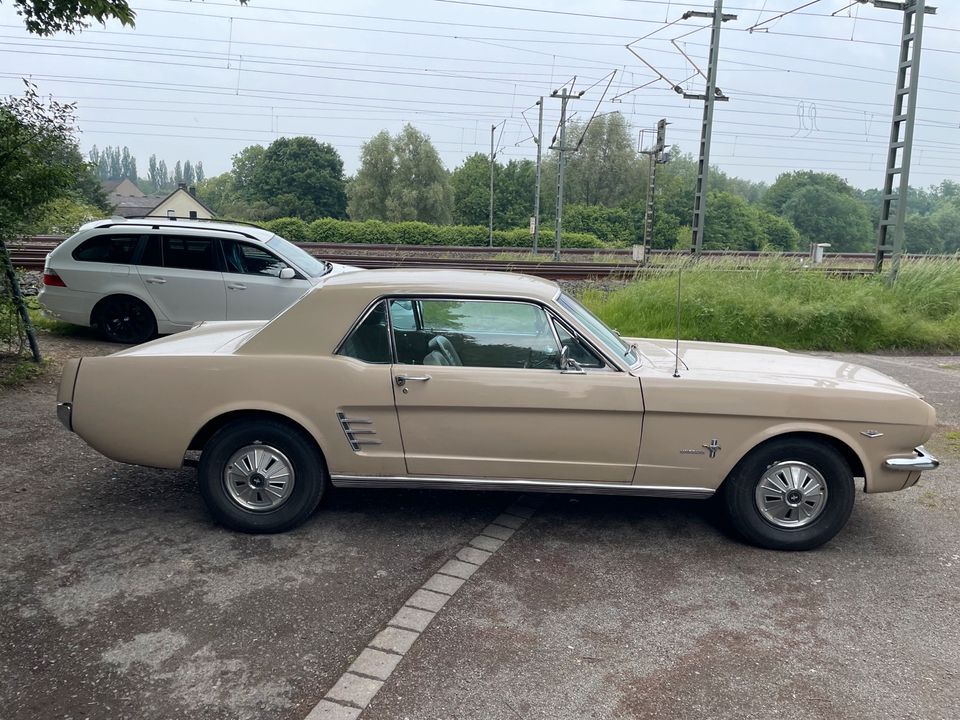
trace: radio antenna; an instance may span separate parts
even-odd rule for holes
[[[681,284],[683,264],[681,264],[678,269],[677,295],[676,308],[675,359],[675,371],[672,377],[680,378],[679,369],[679,365],[680,361],[679,356],[680,331],[681,311]]]

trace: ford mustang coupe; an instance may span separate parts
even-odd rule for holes
[[[102,454],[117,461],[163,468],[197,465],[200,491],[216,521],[244,532],[279,532],[301,525],[315,510],[328,486],[450,488],[702,498],[718,495],[736,530],[749,542],[774,549],[811,549],[831,539],[849,519],[858,478],[868,494],[909,488],[939,463],[921,448],[935,428],[935,411],[907,386],[873,370],[842,361],[817,358],[771,348],[683,341],[676,356],[673,341],[621,338],[554,283],[524,275],[439,270],[384,270],[341,274],[313,290],[271,321],[202,323],[191,330],[110,355],[70,360],[63,371],[57,409],[63,423]]]

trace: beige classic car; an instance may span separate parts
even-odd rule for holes
[[[202,323],[194,329],[107,356],[71,360],[64,369],[57,404],[61,420],[95,449],[116,461],[163,468],[197,465],[200,490],[216,521],[243,532],[278,532],[300,525],[314,512],[328,486],[450,488],[702,498],[718,495],[736,530],[751,543],[776,549],[809,549],[828,541],[844,526],[853,508],[856,478],[868,493],[907,489],[938,462],[921,448],[935,427],[935,411],[907,386],[866,367],[769,348],[698,342],[674,342],[620,337],[553,283],[524,275],[436,270],[383,270],[343,274],[312,290],[272,321]]]

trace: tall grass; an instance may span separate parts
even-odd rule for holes
[[[841,279],[782,260],[761,261],[747,270],[737,268],[732,260],[706,260],[686,266],[682,274],[681,313],[681,338],[768,345],[791,349],[846,351],[906,350],[928,352],[960,352],[960,259],[913,260],[903,264],[897,283],[889,285],[884,278],[872,276]],[[603,320],[626,336],[673,337],[675,331],[677,270],[669,269],[638,281],[625,288],[608,293],[597,290],[585,290],[580,297]]]

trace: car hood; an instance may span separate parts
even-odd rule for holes
[[[878,371],[847,361],[789,352],[778,348],[759,346],[689,341],[681,341],[679,347],[679,370],[688,377],[703,380],[772,384],[781,387],[802,387],[858,389],[904,395],[917,398],[922,397],[908,386]],[[648,364],[659,370],[674,370],[676,360],[674,340],[624,338],[628,342],[634,342]]]

